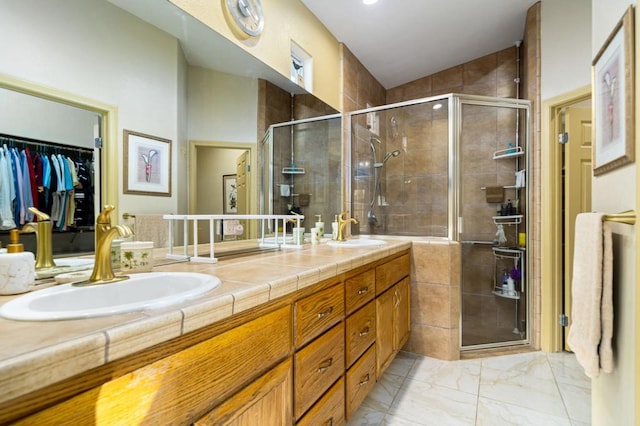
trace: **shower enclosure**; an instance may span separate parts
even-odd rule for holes
[[[329,231],[334,215],[339,214],[341,209],[342,117],[339,113],[315,118],[282,123],[270,126],[261,143],[261,160],[260,213],[265,214],[303,214],[305,218],[302,224],[308,233],[320,216]],[[274,230],[265,230],[269,233]]]
[[[349,172],[346,195],[352,215],[360,222],[358,233],[376,235],[395,235],[444,238],[461,243],[460,346],[462,350],[527,343],[529,339],[529,291],[526,270],[527,262],[526,239],[528,196],[525,180],[531,102],[523,100],[450,94],[351,112],[346,123],[350,147],[346,165]]]

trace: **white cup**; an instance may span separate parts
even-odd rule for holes
[[[302,245],[304,242],[304,234],[305,228],[303,227],[294,227],[293,230],[293,243],[296,245]]]
[[[311,243],[314,244],[319,244],[320,242],[320,229],[318,228],[311,228]]]

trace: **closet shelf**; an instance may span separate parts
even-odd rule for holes
[[[493,155],[493,159],[495,160],[505,158],[511,158],[521,156],[525,154],[523,149],[519,146],[515,146],[517,147],[511,147],[506,149],[495,151]]]

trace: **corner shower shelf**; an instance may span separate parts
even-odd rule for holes
[[[305,174],[305,170],[304,168],[292,167],[284,167],[282,170],[282,174]]]
[[[491,292],[493,293],[493,294],[499,297],[516,300],[520,300],[520,292],[514,290],[514,294],[510,294],[506,293],[501,289],[497,289]]]
[[[511,215],[509,216],[494,216],[492,217],[494,224],[499,225],[499,224],[504,225],[516,225],[521,223],[522,221],[523,215]]]
[[[500,150],[494,152],[493,157],[494,160],[504,158],[509,158],[521,156],[525,154],[524,150],[519,146],[515,146],[517,147],[511,147],[506,149]]]

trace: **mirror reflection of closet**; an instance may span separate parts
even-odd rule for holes
[[[81,180],[90,179],[87,184],[94,188],[92,192],[85,194],[76,178],[76,190],[72,193],[68,191],[61,196],[60,202],[65,204],[65,199],[69,200],[62,209],[60,204],[56,201],[57,211],[70,212],[75,208],[80,209],[64,218],[52,211],[52,196],[45,198],[43,188],[35,186],[40,203],[35,202],[37,209],[53,217],[53,254],[59,256],[73,254],[93,253],[94,249],[94,213],[100,204],[100,150],[95,148],[96,140],[100,144],[102,116],[100,113],[0,87],[0,140],[3,146],[18,152],[27,151],[32,159],[47,157],[48,163],[52,158],[70,160],[82,175]],[[21,241],[27,250],[35,253],[36,247],[35,234],[21,234]],[[30,218],[21,219],[15,209],[14,221],[18,230]],[[5,245],[9,242],[8,237],[9,229],[1,229],[0,240]],[[88,204],[85,197],[92,199]],[[79,164],[83,166],[82,170],[78,169]],[[43,205],[42,200],[48,200]]]

